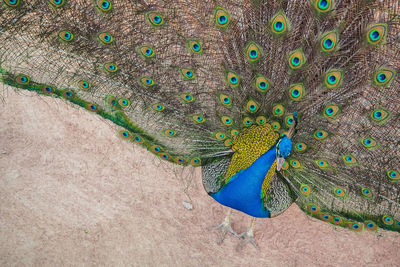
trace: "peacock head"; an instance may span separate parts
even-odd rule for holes
[[[280,171],[285,161],[285,157],[286,159],[290,154],[292,150],[292,141],[291,139],[295,132],[295,129],[297,125],[298,120],[297,119],[297,112],[294,112],[293,115],[295,122],[296,123],[292,124],[287,136],[285,135],[279,139],[276,145],[276,149],[275,149],[277,161],[277,171]]]
[[[292,150],[292,140],[286,136],[283,136],[278,142],[276,146],[277,169],[277,171],[280,171],[285,161],[285,157],[286,159],[290,154]]]

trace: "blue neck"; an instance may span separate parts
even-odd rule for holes
[[[268,210],[264,208],[263,202],[260,196],[263,183],[266,175],[274,162],[276,158],[275,151],[275,146],[274,146],[261,156],[248,168],[240,171],[233,176],[226,185],[224,185],[216,194],[210,194],[215,200],[224,205],[243,212],[254,217],[270,217],[270,214]]]

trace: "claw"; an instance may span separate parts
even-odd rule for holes
[[[240,251],[247,243],[251,243],[256,249],[259,249],[259,247],[256,241],[255,240],[254,235],[253,228],[256,218],[253,218],[253,219],[249,228],[246,232],[243,233],[238,236],[241,240],[242,239],[241,241],[236,248],[236,251]]]
[[[220,230],[220,234],[218,240],[217,239],[217,244],[221,245],[223,241],[225,238],[227,231],[236,237],[238,237],[238,234],[232,229],[230,221],[231,209],[230,209],[227,214],[227,215],[222,223],[214,227],[211,227],[211,230]]]

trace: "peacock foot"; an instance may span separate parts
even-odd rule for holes
[[[255,218],[253,218],[253,219],[250,226],[247,231],[237,236],[241,239],[241,241],[236,248],[237,251],[240,251],[247,243],[251,243],[255,248],[259,249],[257,242],[255,241],[253,228],[255,220]]]
[[[238,235],[232,228],[230,220],[231,210],[229,210],[227,214],[227,215],[222,223],[216,226],[211,228],[211,230],[219,230],[220,232],[219,239],[218,237],[217,244],[222,244],[222,243],[225,238],[227,231],[236,237],[238,237]]]

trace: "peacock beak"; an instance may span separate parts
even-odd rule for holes
[[[285,158],[283,157],[278,157],[277,160],[277,168],[276,166],[277,171],[280,171],[285,161]]]

